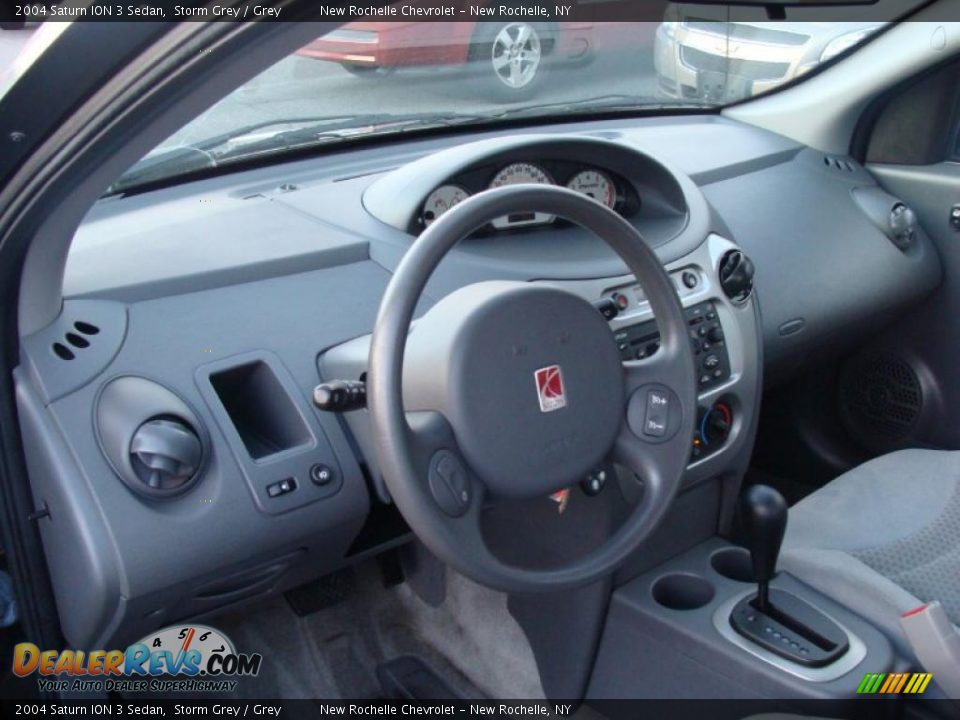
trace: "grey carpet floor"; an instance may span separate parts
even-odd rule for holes
[[[446,600],[436,608],[424,602],[405,584],[385,589],[373,565],[357,568],[356,590],[339,604],[302,617],[296,615],[282,597],[211,618],[210,623],[226,633],[240,652],[260,652],[264,658],[258,677],[242,679],[231,698],[373,699],[383,695],[375,674],[378,665],[405,655],[418,656],[463,698],[543,699],[543,694],[531,649],[522,631],[507,610],[505,595],[482,587],[448,570],[446,577]]]

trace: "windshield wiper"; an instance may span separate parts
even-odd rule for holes
[[[104,196],[115,195],[137,187],[175,176],[189,175],[229,162],[328,142],[415,129],[446,126],[483,120],[486,115],[425,113],[417,115],[398,115],[381,113],[357,116],[351,115],[317,118],[285,118],[255,123],[198,142],[161,148],[143,157],[106,190]]]
[[[521,106],[492,113],[485,117],[489,120],[496,120],[540,115],[549,110],[555,115],[558,111],[564,114],[607,112],[629,112],[700,108],[711,107],[700,103],[689,103],[678,101],[667,101],[649,96],[625,94],[609,94],[594,97]]]

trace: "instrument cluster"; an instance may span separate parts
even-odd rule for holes
[[[425,199],[421,214],[421,226],[426,228],[451,208],[474,194],[488,189],[517,184],[559,185],[585,195],[625,216],[629,216],[639,211],[640,199],[632,185],[615,173],[602,169],[566,161],[516,161],[500,166],[479,168],[467,171],[434,189]],[[557,221],[556,216],[535,212],[511,214],[493,221],[490,228],[498,230],[547,225]]]

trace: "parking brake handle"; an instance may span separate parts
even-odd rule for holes
[[[901,626],[920,664],[925,671],[932,674],[934,680],[947,696],[953,698],[960,698],[960,634],[951,621],[939,601],[934,601],[901,614]]]

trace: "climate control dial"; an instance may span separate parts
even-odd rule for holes
[[[729,438],[734,420],[734,414],[731,404],[725,400],[720,400],[708,408],[701,408],[697,426],[692,442],[691,455],[691,463],[719,451],[726,443]]]

